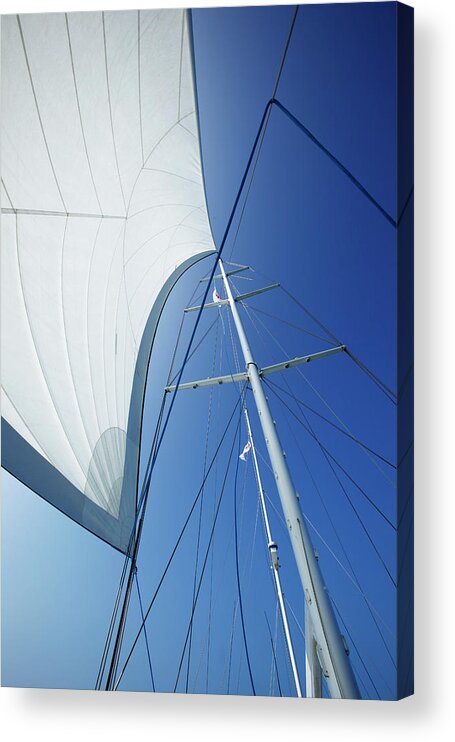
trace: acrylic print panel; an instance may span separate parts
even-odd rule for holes
[[[14,15],[2,17],[2,190],[2,454],[3,480],[2,681],[5,686],[394,700],[413,693],[413,294],[413,10],[399,3],[373,3]]]

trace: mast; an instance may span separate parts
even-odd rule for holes
[[[307,667],[314,667],[316,657],[320,670],[324,675],[332,698],[359,698],[360,694],[325,586],[302,513],[298,496],[290,475],[264,390],[258,367],[254,359],[245,333],[222,261],[220,259],[219,263],[228,300],[244,358],[249,381],[251,385],[262,429],[284,514],[305,597],[305,605],[308,615],[306,640],[307,656]],[[317,681],[309,684],[311,692],[321,694],[321,683]]]
[[[267,539],[267,543],[271,561],[271,566],[276,586],[281,616],[292,669],[297,696],[302,697],[300,682],[295,657],[284,600],[279,573],[278,548],[276,542],[273,540],[266,506],[264,492],[257,459],[256,452],[247,409],[245,407],[244,411],[251,448],[263,515],[265,524]]]

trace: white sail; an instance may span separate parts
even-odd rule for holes
[[[214,249],[204,192],[193,68],[191,31],[186,10],[155,10],[9,16],[2,18],[2,132],[1,153],[2,187],[2,463],[11,473],[77,521],[118,548],[125,551],[134,521],[138,454],[146,370],[159,315],[172,285],[190,264]]]

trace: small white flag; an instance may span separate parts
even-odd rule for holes
[[[213,302],[216,303],[222,301],[222,297],[220,296],[215,288],[213,291]]]
[[[242,461],[246,461],[246,459],[245,457],[251,448],[251,443],[252,442],[248,441],[239,457]]]

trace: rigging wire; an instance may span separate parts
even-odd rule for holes
[[[374,612],[392,638],[396,639],[395,635],[368,596],[361,587],[356,577],[342,543],[339,535],[327,510],[326,511],[330,522],[333,528],[336,537],[339,542],[344,555],[352,571],[352,575],[348,570],[335,553],[327,541],[306,514],[302,510],[302,514],[306,521],[327,549],[329,553],[369,606]],[[287,528],[283,518],[276,507],[269,495],[265,495],[276,514],[284,533],[287,533]],[[257,452],[263,461],[268,465],[262,453],[256,448]],[[320,497],[320,493],[315,483],[314,479],[309,471],[310,476]],[[273,475],[273,470],[269,468]],[[304,457],[304,463],[307,463]]]
[[[196,550],[194,572],[192,602],[194,607],[199,557],[199,552],[201,533],[202,518],[205,487],[201,494],[199,510],[198,528],[197,535]],[[203,476],[205,473],[207,462],[212,410],[213,392],[213,386],[210,389],[205,440],[205,445],[203,469]],[[193,629],[193,624],[191,623],[188,651],[188,657],[186,675],[185,692],[188,693],[191,658],[192,639]],[[219,322],[219,315],[216,319],[217,323],[216,337],[214,345],[214,350],[211,371],[213,377],[215,369],[217,350]]]
[[[272,655],[272,672],[274,666],[276,675],[280,697],[284,696],[283,695],[279,675],[277,660],[276,655],[276,650],[274,640],[272,636],[270,625],[267,616],[266,612],[264,610],[264,614],[269,636],[271,645]],[[270,686],[270,695],[272,695],[272,689]]]
[[[374,607],[364,592],[361,587],[355,571],[341,540],[337,530],[329,514],[317,487],[315,488],[318,493],[337,537],[346,560],[351,570],[354,579],[344,570],[353,583],[357,586],[364,599],[369,612],[391,661],[396,670],[396,663],[387,643],[383,633],[374,614],[378,617],[389,632],[393,635],[386,623],[379,613]],[[321,449],[331,469],[348,501],[353,509],[362,527],[370,541],[384,568],[396,589],[397,585],[388,568],[369,534],[369,533],[347,493],[327,456],[326,452]],[[319,440],[314,436],[317,443],[321,446]],[[309,470],[305,457],[303,457],[308,470]],[[314,484],[314,480],[310,472],[309,472]],[[305,419],[308,421],[305,415]]]
[[[231,259],[236,244],[238,235],[254,178],[259,158],[262,148],[270,117],[272,108],[270,104],[267,114],[257,152],[245,198],[242,208],[232,246],[230,254]],[[279,67],[271,98],[271,102],[273,102],[277,93],[291,39],[298,13],[299,5],[296,5],[294,11]]]
[[[407,447],[405,451],[400,458],[397,465],[397,468],[401,466],[404,461],[411,450],[414,444],[414,440],[411,440]]]
[[[306,383],[342,426],[353,440],[358,441],[352,432],[344,422],[329,404],[322,395],[303,372],[301,368],[297,366],[296,370]],[[289,359],[289,355],[262,320],[259,317],[258,320],[262,326],[286,358]],[[394,486],[394,482],[389,478],[374,459],[372,459],[367,447],[362,447],[366,456],[370,459],[373,464],[390,485]],[[252,319],[247,306],[244,302],[240,302],[246,311],[251,321]],[[285,380],[285,382],[289,389],[289,386]]]
[[[295,400],[298,400],[299,405],[304,407],[325,422],[360,446],[368,451],[390,467],[396,470],[398,467],[381,454],[376,451],[347,431],[337,425],[295,395]],[[275,387],[288,396],[292,396],[289,392],[275,382],[269,379],[268,383]]]
[[[214,552],[215,554],[215,540],[211,552],[210,574],[209,583],[209,601],[208,620],[207,643],[206,672],[205,689],[205,693],[209,694],[209,676],[210,662],[211,640],[212,612],[213,584]]]
[[[221,573],[224,574],[225,569],[228,555],[231,551],[232,542],[233,538],[233,524],[231,530],[224,554],[224,558],[222,562]],[[198,667],[194,678],[194,684],[196,688],[196,686],[200,671],[201,671],[203,656],[205,647],[201,645]],[[221,585],[219,584],[217,585],[213,604],[213,612],[216,605],[217,605],[221,590],[220,591]],[[226,668],[223,675],[226,676]]]
[[[258,519],[260,507],[260,492],[259,483],[257,480],[258,494],[256,516],[251,549],[250,566],[247,591],[249,591],[252,573],[253,558],[257,532]],[[234,359],[237,372],[241,370],[237,351],[233,336],[230,314],[228,312],[228,322],[230,337]],[[242,509],[241,522],[243,531],[243,512],[247,470],[248,468],[248,460],[247,462],[244,474],[244,480],[242,498]],[[242,622],[242,628],[245,636],[245,632],[243,619],[242,602],[240,588],[240,578],[237,571],[239,595],[239,605]],[[245,649],[251,679],[251,670],[249,660],[247,644],[245,638]],[[271,579],[274,595],[278,598],[276,585],[273,579]],[[239,547],[236,540],[236,568],[238,564]],[[264,534],[266,534],[264,515],[261,510],[264,528]],[[266,537],[265,542],[266,552],[268,553],[267,543],[268,542]],[[237,518],[235,514],[235,527],[237,530]],[[284,625],[281,623],[283,634],[284,636]],[[232,377],[232,370],[229,363],[229,369]],[[244,568],[244,576],[246,573],[246,562]],[[266,561],[268,568],[270,565],[268,559]],[[240,674],[240,664],[239,668],[238,685]]]
[[[297,367],[297,372],[301,376],[327,408],[342,425],[353,440],[357,440],[349,428],[337,414],[312,383],[305,375],[301,369]],[[371,456],[367,447],[361,446],[365,454],[370,460],[383,477],[393,488],[396,484],[388,477],[376,461]]]
[[[368,676],[379,699],[382,698],[381,697],[376,684],[375,684],[358,648],[340,611],[333,596],[330,596],[331,601],[342,623],[350,641],[357,654],[364,669]],[[386,678],[378,666],[367,652],[363,650],[369,660],[374,666],[378,674],[391,693],[394,694]]]
[[[251,548],[249,556],[244,562],[243,571],[241,575],[241,583],[246,581],[245,593],[249,594],[251,582],[254,551],[256,543],[259,511],[259,498],[258,496],[253,535],[251,542]],[[243,533],[243,515],[248,466],[249,462],[247,460],[244,473],[244,479],[242,489],[242,502],[240,524],[239,554],[241,550]],[[224,675],[228,674],[228,693],[229,695],[232,656],[232,647],[230,642],[230,648],[228,652],[228,658],[226,662],[227,670],[225,669]],[[238,612],[238,600],[236,596],[234,603],[233,623],[231,631],[231,643],[233,640],[234,633]],[[240,655],[239,662],[238,676],[240,676],[242,658]],[[234,525],[232,531],[232,538],[234,534]]]
[[[354,649],[359,659],[361,664],[371,683],[377,696],[378,700],[380,700],[380,695],[376,685],[361,654],[345,622],[335,601],[331,595],[330,596],[331,601],[348,636],[350,643]],[[364,685],[365,691],[366,689]]]
[[[256,692],[253,678],[249,653],[244,615],[240,576],[239,565],[238,523],[237,514],[237,489],[238,473],[241,450],[241,439],[239,434],[238,441],[238,453],[236,463],[234,482],[234,527],[235,549],[235,559],[236,575],[238,594],[238,601],[244,646],[249,676],[253,694],[256,695]],[[240,409],[239,426],[241,422],[243,409]]]
[[[265,383],[272,392],[293,416],[317,443],[327,460],[330,458],[358,490],[387,524],[395,531],[397,530],[393,523],[382,511],[376,504],[333,455],[330,451],[319,439],[312,428],[308,425],[308,421],[305,415],[302,411],[307,423],[306,425],[271,385],[265,379]],[[348,495],[345,494],[356,513],[373,546],[377,550],[356,509]],[[332,464],[328,462],[333,472],[334,470]],[[396,586],[395,582],[389,572],[389,575]],[[334,474],[339,482],[340,482],[338,475]],[[343,489],[345,491],[344,487],[341,485]]]
[[[285,596],[284,595],[284,599],[286,603],[290,610],[291,614],[293,617],[297,627],[303,639],[305,643],[306,641],[305,633],[299,621],[298,620],[296,615],[287,597]]]
[[[124,564],[124,568],[126,571],[128,560],[131,556],[131,561],[122,610],[120,614],[116,637],[106,684],[106,689],[111,689],[115,681],[115,676],[117,672],[123,638],[129,606],[134,574],[134,569],[136,565],[138,552],[144,523],[149,494],[149,488],[147,488],[143,502],[143,506],[139,516],[139,510],[137,511]],[[156,443],[160,428],[165,407],[165,395],[163,395],[162,404],[151,448],[152,452]],[[126,579],[124,574],[122,582]]]
[[[347,346],[344,351],[347,355],[368,377],[393,404],[396,404],[396,394],[372,371],[356,356],[352,352]],[[308,310],[294,295],[281,285],[281,288],[288,297],[293,301],[333,340],[339,345],[343,344],[315,317],[315,315]]]
[[[396,527],[392,522],[382,511],[357,482],[353,478],[326,447],[322,444],[316,435],[305,414],[302,409],[301,411],[305,419],[306,424],[302,421],[273,388],[268,379],[264,379],[264,382],[298,421],[310,435],[314,438],[325,455],[330,457],[347,477],[388,524],[391,527],[396,531]],[[300,408],[299,403],[285,377],[284,381],[289,391],[290,395]],[[242,301],[241,303],[260,338],[260,333],[246,307]],[[287,355],[282,347],[269,331],[270,335],[279,346],[281,351]],[[362,521],[361,521],[363,529],[366,529]],[[351,501],[346,492],[346,497]],[[352,503],[351,506],[355,509]],[[360,516],[357,514],[360,520]]]
[[[259,511],[261,512],[261,519],[263,527],[262,533],[263,537],[263,552],[265,559],[265,564],[272,588],[277,607],[279,607],[283,597],[283,592],[280,599],[278,584],[279,580],[275,579],[272,575],[273,570],[271,568],[269,544],[272,539],[271,532],[266,509],[265,499],[270,500],[262,484],[259,473],[259,463],[253,467],[254,479],[257,491],[257,501],[256,518],[251,558],[251,565],[249,579],[251,583],[252,569],[252,563],[253,551],[256,538],[256,533]],[[292,650],[290,645],[289,626],[285,627],[285,614],[281,609],[279,612],[282,637],[285,649],[285,656],[287,660],[286,666],[290,692],[289,695],[293,695],[291,689],[291,685],[295,688],[297,695],[299,695],[299,680],[296,676],[297,670],[295,666],[295,658],[291,657]],[[276,511],[283,525],[287,537],[288,535],[286,525],[282,516],[273,505],[274,510]],[[291,669],[294,678],[291,684],[290,674]],[[273,472],[272,468],[267,461],[268,469]],[[254,447],[254,452],[258,453],[256,443]],[[261,507],[261,499],[263,498],[263,502]]]
[[[131,657],[153,606],[175,555],[198,502],[203,487],[208,477],[220,450],[240,402],[240,400],[237,400],[226,425],[222,436],[220,440],[207,470],[207,472],[197,493],[180,532],[151,600],[144,615],[144,620],[142,621],[125,661],[121,672],[118,678],[114,689],[117,689],[131,658]]]
[[[328,511],[320,492],[312,475],[302,451],[297,441],[296,441],[298,449],[300,451],[311,478],[328,517],[333,529],[342,549],[342,550],[354,576],[354,581],[351,576],[347,571],[346,573],[351,580],[356,586],[363,597],[365,601],[370,614],[375,625],[392,663],[396,668],[396,664],[392,655],[388,647],[387,643],[383,634],[374,615],[373,614],[373,610],[379,617],[389,631],[390,631],[380,615],[374,608],[370,603],[363,591],[358,583],[358,579],[356,575],[351,562],[342,543],[342,542]],[[336,477],[342,489],[346,496],[350,499],[344,489],[338,477]],[[312,434],[314,435],[314,432],[310,425],[308,420],[305,415],[305,419],[307,422]],[[335,475],[336,475],[329,461],[328,462],[330,467]],[[388,571],[383,561],[383,564],[389,575],[391,577],[390,573]],[[295,399],[291,389],[290,392],[292,393],[289,395]],[[362,526],[365,531],[362,521],[360,521]],[[289,384],[285,382],[289,388],[290,390]],[[317,442],[319,443],[318,439],[316,438]],[[252,320],[251,316],[250,318],[251,322]],[[293,432],[291,427],[292,434]],[[339,562],[341,566],[341,562]]]
[[[316,145],[316,147],[326,155],[338,169],[340,169],[353,184],[370,202],[394,228],[397,228],[398,223],[362,184],[353,174],[353,173],[344,166],[341,161],[336,158],[308,128],[279,101],[275,98],[273,102],[287,117],[293,123]]]
[[[397,639],[387,624],[366,594],[362,589],[359,584],[356,577],[354,579],[341,562],[328,544],[305,513],[302,514],[309,525],[315,532],[321,541],[338,564],[365,601],[368,609],[373,611],[394,640]],[[385,641],[386,640],[372,614],[373,620],[383,643],[390,658],[396,670],[396,665]],[[305,634],[286,596],[285,600],[292,614],[300,633],[305,641]],[[375,665],[376,669],[383,679],[386,684],[387,683],[377,665]],[[286,529],[284,521],[282,525],[285,532]],[[352,642],[357,652],[357,646]],[[369,695],[364,685],[367,697]],[[268,498],[273,507],[273,502]],[[346,626],[347,633],[351,637]],[[330,599],[334,602],[331,594]],[[361,657],[362,665],[363,661]]]
[[[311,436],[316,442],[320,448],[341,488],[360,524],[384,568],[390,580],[396,589],[397,584],[380,552],[363,521],[359,513],[342,482],[329,459],[329,456],[358,488],[375,509],[390,526],[396,531],[396,527],[392,523],[352,478],[327,449],[319,440],[315,433],[300,419],[272,387],[268,385],[271,390]]]
[[[228,555],[231,550],[231,545],[233,537],[233,524],[226,547],[222,563],[221,572],[223,575],[225,569]],[[201,670],[205,646],[204,644],[201,644],[198,667],[194,678],[194,687],[197,687],[197,682]],[[217,605],[220,593],[221,584],[217,584],[215,595],[213,602],[213,611]],[[224,676],[227,674],[225,669]],[[208,630],[207,635],[208,637]]]
[[[205,571],[211,550],[216,524],[217,522],[229,472],[236,440],[240,432],[240,416],[234,435],[223,482],[220,495],[216,507],[215,515],[212,526],[199,579],[198,586],[192,608],[190,619],[180,660],[176,680],[174,686],[174,694],[177,690],[178,684],[188,642],[190,632],[193,622],[197,603],[200,592]],[[240,411],[241,414],[241,406]]]
[[[389,656],[391,660],[395,667],[395,663],[386,642],[381,630],[374,616],[370,607],[367,602],[367,606],[370,613],[379,633],[386,649]],[[377,552],[379,557],[382,561],[383,565],[392,581],[393,581],[393,579],[389,571],[377,549],[376,549],[374,544],[371,538],[370,537],[370,541],[371,541],[373,546]],[[342,545],[341,543],[342,547],[349,564],[352,570],[352,566]],[[337,479],[338,480],[340,485],[348,498],[349,501],[350,499],[342,486],[341,482],[340,482],[338,476]],[[366,529],[364,525],[359,516],[358,516],[361,524],[364,529],[365,531]],[[311,433],[313,434],[319,444],[319,441],[316,437],[313,430],[311,428]],[[270,334],[273,339],[277,342],[271,333]],[[280,345],[280,349],[281,349],[283,353],[285,351],[283,350]],[[249,317],[250,317],[251,322],[252,321],[251,317],[248,312]],[[350,503],[352,508],[353,507],[352,503]],[[340,540],[338,535],[337,533],[338,540]],[[246,309],[247,311],[247,307],[243,307]],[[305,419],[308,421],[305,415]],[[358,582],[357,578],[355,576],[355,578]],[[367,531],[366,531],[368,536],[369,535]],[[331,467],[333,471],[333,467],[331,466]],[[330,464],[329,460],[328,463]],[[291,396],[293,396],[292,393]],[[355,512],[355,507],[354,510]]]
[[[134,544],[134,537],[136,530],[137,519],[140,513],[138,509],[134,525],[127,548],[114,604],[111,616],[107,634],[96,681],[95,688],[98,691],[101,687],[114,630],[127,571],[129,562]],[[158,417],[151,449],[152,450],[157,437],[158,433],[160,427],[166,401],[166,394],[163,394],[160,410]]]
[[[162,430],[153,455],[151,450],[146,469],[146,475],[143,482],[141,494],[137,508],[135,521],[133,527],[130,537],[124,568],[126,570],[127,559],[129,556],[139,514],[149,489],[151,476],[168,424],[185,366],[188,360],[193,342],[202,313],[202,309],[205,303],[216,268],[224,248],[232,223],[243,189],[255,152],[270,104],[270,101],[265,109],[254,141],[251,150],[237,194],[217,253],[217,258],[210,272],[210,275],[201,305],[196,318],[195,322],[187,347],[183,362],[179,372],[175,391],[172,396],[170,404]]]
[[[385,394],[389,397],[394,404],[396,404],[398,400],[397,395],[371,370],[356,356],[352,352],[349,348],[346,348],[345,352],[354,362],[379,388],[383,390]]]
[[[207,640],[207,653],[206,670],[205,689],[206,695],[209,691],[210,650],[212,634],[212,612],[214,609],[214,604],[212,600],[213,592],[213,572],[215,553],[215,542],[214,542],[211,555],[210,572],[210,583],[209,606],[208,617]],[[223,330],[220,340],[219,376],[221,376],[222,371],[223,353],[223,342],[225,334],[224,324],[222,314],[222,308],[219,306],[218,314]],[[217,396],[217,410],[216,414],[217,426],[217,434],[219,433],[220,411],[220,393]],[[218,469],[215,463],[214,484],[214,492],[217,492],[218,482]],[[215,498],[213,504],[213,515],[215,515]]]
[[[367,608],[376,627],[387,652],[392,663],[396,668],[396,664],[388,646],[382,631],[374,615],[373,614],[373,610],[370,604],[359,585],[356,585],[364,598]],[[350,561],[344,548],[338,533],[328,512],[324,502],[313,478],[310,471],[309,472],[324,507],[337,537],[346,559],[353,573],[356,582],[358,583],[357,577],[353,569],[352,563]],[[332,467],[329,461],[327,460],[331,468],[348,500],[350,500],[340,481]],[[377,553],[383,564],[389,576],[393,581],[392,577],[380,555],[376,548]],[[315,435],[313,429],[312,429],[306,416],[304,417],[307,422],[312,434]],[[358,517],[364,530],[366,530],[364,525],[360,518],[359,514]],[[253,320],[247,311],[249,317],[255,327]],[[304,457],[303,457],[306,465],[308,470],[308,465]],[[291,389],[291,393],[290,395],[295,399]],[[354,580],[352,580],[351,576],[347,573],[350,578],[353,582],[355,584]],[[286,380],[285,381],[286,385],[290,388]],[[271,337],[275,340],[275,339],[270,332]],[[283,350],[280,345],[280,349],[284,352],[286,352]],[[246,311],[248,307],[244,307]],[[299,445],[298,447],[300,451],[301,450]],[[319,443],[318,439],[316,438],[317,442]],[[352,508],[354,506],[350,503]],[[371,538],[370,541],[373,543]],[[258,331],[256,327],[254,328]]]
[[[381,614],[361,587],[346,553],[338,533],[323,500],[321,500],[333,529],[347,562],[352,570],[352,575],[348,570],[335,553],[327,541],[302,509],[302,514],[308,524],[318,537],[329,553],[342,570],[345,575],[363,598],[368,606],[376,615],[394,641],[396,637]],[[268,494],[265,492],[265,496],[278,518],[284,534],[287,534],[287,527],[281,514]],[[260,457],[273,475],[273,470],[261,452],[256,445],[256,451]],[[308,471],[316,490],[321,499],[321,494],[309,469]],[[308,469],[308,466],[305,458],[302,453],[302,457]],[[379,630],[382,640],[384,638]]]
[[[136,529],[139,517],[142,523],[145,516],[145,509],[147,504],[148,494],[148,485],[144,492],[144,486],[147,480],[150,463],[152,459],[160,430],[166,402],[166,393],[163,393],[160,410],[154,432],[152,442],[144,476],[142,488],[142,493],[136,506],[136,513],[133,526],[128,543],[115,601],[110,621],[96,681],[95,689],[100,690],[114,630],[127,571],[129,560],[131,558],[136,539],[138,540],[137,549],[139,545],[141,527],[136,537]],[[183,327],[185,317],[185,313],[182,313],[182,317],[170,364],[168,375],[168,385],[172,371]],[[197,283],[188,302],[191,303],[197,290],[198,285]],[[125,606],[128,607],[127,595],[125,597]],[[140,449],[139,453],[138,472],[140,464]],[[114,656],[111,661],[114,663]]]
[[[379,376],[370,369],[347,347],[345,347],[345,353],[368,377],[393,404],[397,405],[397,395],[381,380]],[[280,289],[321,329],[331,341],[338,345],[342,345],[341,341],[296,297],[280,283]],[[272,280],[265,274],[257,269],[249,268],[253,271],[267,280]]]
[[[143,486],[143,492],[147,491],[150,481],[151,475],[155,465],[159,451],[161,447],[178,391],[181,380],[192,346],[202,313],[218,263],[224,248],[235,214],[251,165],[261,133],[268,110],[271,105],[270,100],[265,109],[254,141],[249,156],[225,229],[217,254],[217,258],[210,272],[210,276],[208,280],[202,303],[196,317],[195,323],[189,340],[181,368],[177,379],[176,388],[172,395],[170,404],[156,448],[154,456],[149,459],[150,463],[149,472],[147,479]],[[142,493],[139,503],[139,508],[141,507],[144,497]]]
[[[232,525],[230,534],[226,548],[223,563],[222,572],[224,575],[224,570],[226,562],[231,546],[234,534],[234,526]],[[258,511],[256,513],[256,519],[250,558],[250,578],[251,576],[251,571],[254,546],[256,539],[256,534]],[[197,672],[196,673],[194,682],[196,683],[199,676],[203,657],[203,650],[201,650]],[[247,461],[242,492],[242,502],[243,504],[245,494],[246,478],[248,467],[248,461]],[[213,610],[217,603],[220,592],[221,585],[218,585],[213,605]],[[243,571],[243,579],[248,571],[248,559],[245,563]],[[226,676],[228,663],[228,659],[227,659],[224,673],[224,677]],[[235,607],[234,624],[237,613],[237,609]],[[209,636],[210,626],[207,635],[207,642]],[[236,606],[236,598],[234,601],[234,606]],[[216,478],[216,467],[215,469],[215,480]],[[221,362],[221,354],[220,355],[220,364]],[[219,401],[220,397],[218,397],[218,405]],[[259,498],[258,500],[258,507],[259,505]],[[249,589],[247,585],[247,590]]]
[[[240,575],[239,568],[239,541],[242,538],[243,528],[244,500],[246,481],[246,471],[245,469],[242,497],[241,522],[240,529],[240,539],[238,535],[237,501],[237,484],[240,450],[240,436],[239,439],[239,454],[237,461],[234,485],[234,528],[236,564],[236,573],[238,596],[237,607],[238,605],[241,621],[243,640],[243,646],[245,650],[248,670],[250,681],[254,695],[256,695],[249,654],[243,610],[243,606]],[[230,315],[230,311],[227,314],[227,321],[233,356],[236,371],[239,372],[240,366],[237,350],[234,340]],[[251,552],[251,568],[253,559],[254,547],[256,538],[257,516],[255,526]],[[226,356],[230,375],[233,379],[233,374],[228,352]],[[242,657],[240,656],[237,684],[237,691],[239,684]],[[242,403],[242,412],[244,405],[244,396],[241,401]],[[237,611],[234,616],[234,625],[236,620]],[[238,390],[240,386],[239,382],[236,386]],[[244,569],[244,576],[246,572],[246,563]]]
[[[150,651],[147,630],[144,624],[144,635],[147,655],[150,673],[151,683],[152,687],[152,691],[155,692],[155,685]],[[135,571],[135,579],[137,590],[140,609],[141,619],[144,620],[143,606],[138,577],[138,571],[136,566]]]
[[[211,634],[212,612],[214,610],[218,596],[218,591],[217,589],[215,601],[212,601],[213,593],[213,580],[215,541],[211,553],[210,580],[209,609],[208,614],[207,641],[206,674],[206,681],[205,685],[206,693],[208,693],[209,681],[210,655],[211,643]],[[222,375],[223,353],[223,344],[225,336],[225,328],[222,313],[222,308],[219,306],[218,315],[223,331],[220,337],[219,371],[219,375]],[[217,410],[216,414],[217,424],[217,438],[219,434],[220,418],[220,399],[221,395],[218,392],[217,399]],[[215,465],[214,480],[214,492],[217,492],[218,482],[218,472],[217,465]],[[214,497],[213,510],[213,517],[215,513],[215,506],[216,502]],[[226,550],[224,561],[224,565],[227,559],[228,551]]]
[[[280,322],[283,324],[317,339],[329,345],[332,345],[332,341],[328,339],[314,333],[307,329],[283,319],[277,315],[270,313],[256,307],[249,306],[249,310],[255,313],[258,313]]]
[[[397,530],[399,531],[404,515],[408,506],[412,500],[412,496],[414,489],[414,485],[412,484],[410,488],[404,505],[397,525]]]
[[[226,694],[229,695],[230,693],[230,682],[232,662],[232,654],[234,633],[235,621],[237,613],[237,603],[238,602],[234,601],[233,615],[232,622],[230,639],[229,646],[229,654],[228,669],[227,686],[227,690]]]
[[[400,402],[405,390],[406,386],[410,380],[413,376],[412,373],[414,369],[414,362],[412,361],[407,370],[398,390],[398,402]]]
[[[217,316],[214,321],[210,325],[204,334],[199,341],[195,346],[192,351],[188,357],[187,362],[191,359],[200,347],[215,325],[216,325],[219,318]],[[167,385],[172,385],[179,374],[181,369],[179,369],[171,379],[170,378]],[[186,313],[185,314],[186,317]]]

